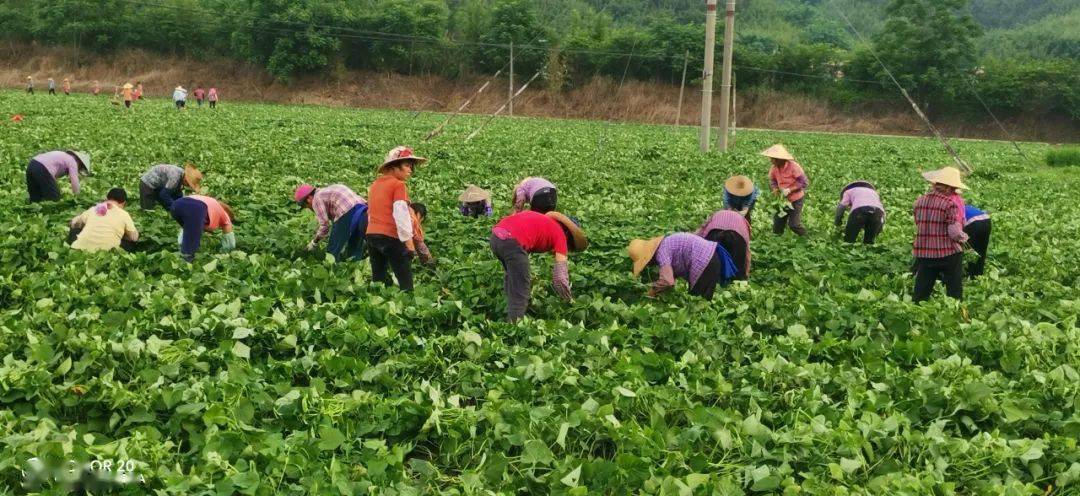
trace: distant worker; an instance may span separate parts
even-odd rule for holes
[[[101,88],[99,81],[95,80],[93,84],[92,91],[93,96],[97,96],[100,94]]]
[[[135,100],[141,100],[144,90],[143,84],[141,82],[137,82],[135,86],[133,95]]]
[[[656,237],[648,240],[638,239],[632,240],[626,249],[633,263],[632,273],[635,277],[639,276],[646,266],[653,265],[659,267],[659,276],[657,281],[653,283],[648,291],[647,296],[653,298],[673,287],[677,278],[687,279],[690,287],[690,294],[711,300],[717,284],[725,285],[737,276],[738,270],[729,253],[717,243],[690,233],[675,233],[670,235]]]
[[[179,85],[174,89],[173,98],[176,108],[182,110],[185,108],[187,95],[188,91]]]
[[[50,78],[47,79],[48,88],[50,96],[51,95],[56,95],[56,83],[54,79],[50,77]]]
[[[422,203],[414,202],[410,202],[410,211],[413,228],[413,239],[416,250],[417,257],[421,264],[430,266],[435,264],[435,260],[426,243],[424,230],[422,226],[428,215],[426,205]]]
[[[967,265],[966,272],[971,278],[983,275],[987,256],[991,233],[991,220],[989,214],[982,210],[970,205],[965,205],[964,232],[968,235],[971,248],[978,254],[978,259]]]
[[[873,244],[876,238],[882,231],[885,220],[885,211],[879,195],[872,183],[864,181],[856,181],[845,186],[841,193],[841,198],[835,213],[834,226],[839,227],[847,210],[851,211],[844,233],[844,240],[848,243],[855,243],[861,230],[863,234],[863,244]]]
[[[805,236],[807,232],[802,223],[802,213],[804,208],[805,192],[809,182],[802,168],[783,145],[777,144],[760,153],[771,159],[772,166],[769,173],[771,191],[792,204],[785,210],[785,214],[775,216],[773,220],[773,232],[778,235],[783,234],[786,225],[791,231],[800,236]]]
[[[33,77],[31,76],[27,76],[27,80],[26,91],[27,94],[34,94],[34,84]]]
[[[932,184],[932,190],[918,198],[914,205],[914,217],[916,229],[913,245],[913,255],[915,259],[915,283],[913,301],[920,302],[929,298],[938,279],[943,280],[948,297],[962,299],[963,271],[963,244],[969,239],[963,228],[963,219],[959,214],[951,198],[959,189],[969,189],[962,181],[960,171],[953,167],[945,167],[939,170],[924,173],[923,177]]]
[[[195,193],[199,193],[203,175],[192,163],[187,163],[182,167],[171,164],[158,164],[153,166],[141,176],[139,188],[140,200],[140,207],[144,210],[152,210],[157,205],[161,205],[165,210],[170,210],[173,202],[183,196],[181,189],[185,188]]]
[[[202,85],[198,85],[194,91],[193,94],[197,102],[197,107],[201,107],[202,104],[205,97],[205,92],[201,86]]]
[[[545,213],[557,210],[557,191],[555,185],[546,179],[539,177],[527,177],[516,185],[513,192],[512,201],[513,213],[524,211],[527,203],[530,210],[541,213]]]
[[[64,151],[51,151],[37,155],[30,160],[26,172],[26,179],[30,202],[53,201],[60,201],[61,194],[56,180],[68,175],[73,195],[77,197],[80,190],[80,174],[91,175],[90,162],[90,154],[80,151],[66,150]]]
[[[489,216],[493,214],[490,191],[486,190],[474,185],[469,184],[463,192],[458,196],[459,206],[459,210],[462,215],[470,217]]]
[[[490,248],[504,268],[504,291],[508,321],[513,322],[523,317],[530,303],[531,288],[530,253],[554,253],[554,260],[552,279],[552,287],[558,296],[567,301],[573,299],[568,270],[568,253],[584,251],[588,245],[588,239],[576,220],[557,212],[540,213],[535,211],[522,211],[505,217],[494,226],[489,241]]]
[[[132,102],[135,98],[134,90],[133,89],[133,85],[129,83],[125,83],[122,88],[121,92],[124,103],[125,108],[131,108]]]
[[[210,108],[213,109],[215,108],[219,98],[218,95],[218,91],[216,87],[211,87],[208,91],[207,95],[207,99],[209,103]]]
[[[68,239],[72,249],[91,251],[109,250],[120,248],[126,251],[133,251],[139,236],[131,217],[126,211],[127,193],[123,188],[113,188],[108,193],[105,200],[72,219]]]
[[[749,222],[735,210],[726,209],[714,213],[699,229],[696,234],[710,241],[719,243],[729,254],[737,269],[734,278],[738,280],[748,280],[751,258],[750,246],[751,230]]]
[[[319,225],[314,236],[306,246],[307,251],[315,250],[321,240],[329,236],[326,253],[334,257],[335,261],[349,260],[358,261],[364,259],[365,235],[368,223],[368,206],[366,201],[345,185],[335,184],[317,188],[308,184],[302,184],[295,189],[293,199],[303,209],[311,209]]]
[[[198,195],[193,195],[180,198],[173,202],[170,213],[174,220],[182,227],[177,240],[180,248],[181,257],[188,262],[194,262],[195,253],[199,250],[204,232],[213,232],[219,230],[223,233],[221,239],[221,249],[226,252],[235,249],[236,243],[233,227],[234,215],[232,209],[225,203],[210,197]]]
[[[724,182],[723,204],[724,208],[735,211],[742,215],[748,223],[752,222],[751,218],[753,209],[759,194],[759,190],[748,176],[741,175],[737,175],[731,177]]]
[[[369,217],[366,232],[366,243],[368,247],[373,280],[389,286],[393,284],[387,268],[392,269],[398,285],[402,291],[413,291],[411,260],[416,254],[413,223],[406,181],[412,176],[415,168],[428,159],[416,156],[410,148],[400,145],[391,150],[376,170],[378,177],[370,186],[368,195]]]
[[[62,84],[63,91],[66,96],[70,96],[71,85],[70,81],[68,78],[64,78]]]

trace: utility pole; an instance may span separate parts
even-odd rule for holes
[[[730,115],[732,88],[731,81],[732,69],[735,4],[736,0],[727,0],[726,15],[724,37],[722,80],[721,111],[719,146],[721,152],[726,152],[728,148]]]
[[[684,55],[684,64],[682,72],[682,77],[681,81],[676,122],[676,126],[681,125],[681,116],[683,101],[688,63],[689,52],[687,49]]]
[[[708,152],[710,144],[711,113],[714,58],[716,12],[717,0],[706,0],[706,31],[703,79],[701,118],[701,125],[699,141],[701,152]]]
[[[513,99],[515,91],[514,84],[514,45],[512,40],[509,47],[509,56],[510,54],[509,63],[509,96],[508,100],[509,102],[508,115],[513,115]]]

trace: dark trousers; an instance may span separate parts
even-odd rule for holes
[[[915,284],[913,300],[917,302],[924,301],[929,298],[938,279],[943,281],[948,296],[957,299],[962,299],[963,269],[963,253],[961,252],[941,258],[920,258],[915,261]]]
[[[176,101],[175,102],[176,108],[180,109],[185,107],[185,101],[183,100],[178,100]]]
[[[530,210],[541,213],[545,213],[557,210],[557,191],[553,188],[542,188],[534,193],[529,202],[530,204]]]
[[[979,256],[975,262],[968,264],[966,272],[973,278],[983,274],[987,255],[991,232],[991,219],[986,219],[973,222],[964,227],[964,232],[968,234],[969,238],[969,243]]]
[[[55,88],[49,88],[49,94],[52,95],[56,95],[56,91]]]
[[[26,172],[26,183],[30,202],[53,201],[60,201],[61,195],[56,180],[44,165],[32,159],[29,163]]]
[[[791,203],[791,208],[787,209],[785,215],[777,216],[773,218],[773,232],[778,235],[783,234],[786,225],[791,231],[800,236],[806,236],[806,230],[802,224],[802,214],[805,197]]]
[[[695,296],[699,296],[708,300],[712,299],[716,287],[723,277],[723,265],[718,256],[714,254],[709,263],[699,277],[697,281],[690,289],[689,293]]]
[[[69,245],[75,242],[79,234],[83,231],[83,227],[70,227],[66,241]],[[136,243],[126,238],[122,238],[120,242],[120,248],[128,252],[132,252],[136,251]]]
[[[132,103],[131,100],[126,100],[125,99],[124,104],[126,108],[130,108]]]
[[[34,92],[33,88],[31,87],[27,87],[26,91],[27,93],[32,95]]]
[[[706,235],[706,239],[720,244],[730,255],[737,268],[735,279],[742,280],[748,279],[747,262],[747,246],[745,240],[736,231],[717,229],[713,229]]]
[[[370,260],[373,280],[391,287],[393,283],[387,271],[388,266],[393,271],[401,291],[412,291],[413,285],[411,266],[411,258],[405,244],[395,237],[375,234],[368,234],[365,239],[370,251]]]
[[[507,304],[507,319],[512,322],[518,320],[524,316],[529,305],[531,288],[531,279],[529,256],[514,238],[502,239],[493,234],[490,238],[489,243],[492,251],[504,267],[504,293]]]
[[[197,106],[201,107],[203,100],[201,99],[197,99]]]
[[[170,212],[172,217],[182,226],[182,240],[180,251],[185,260],[191,261],[199,248],[205,227],[208,220],[208,214],[206,204],[198,200],[187,197],[183,197],[173,202]]]
[[[210,100],[209,103],[209,107],[212,108],[216,108],[216,105],[217,101],[215,100]]]
[[[367,205],[358,204],[332,224],[326,251],[334,257],[336,261],[341,261],[343,253],[346,260],[359,261],[364,259],[365,237],[368,221]]]
[[[141,181],[139,191],[140,195],[140,207],[145,210],[153,210],[158,203],[167,210],[171,210],[171,206],[177,199],[181,197],[181,188],[179,187],[174,190],[170,190],[166,188],[155,188]]]
[[[860,207],[853,210],[850,215],[845,230],[844,242],[853,243],[857,240],[859,232],[863,232],[863,244],[873,244],[878,234],[882,231],[883,227],[884,212],[880,209],[873,207]]]

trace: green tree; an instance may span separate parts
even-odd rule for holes
[[[325,70],[338,55],[341,43],[337,27],[345,23],[343,6],[336,1],[318,0],[248,0],[247,5],[240,4],[235,8],[242,9],[238,22],[238,30],[233,36],[234,49],[254,62],[265,65],[268,71],[280,81],[287,82],[298,74]]]

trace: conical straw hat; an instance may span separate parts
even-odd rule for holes
[[[637,277],[645,267],[650,263],[663,239],[663,235],[646,240],[640,239],[635,239],[630,242],[627,248],[627,252],[633,263],[632,274]]]
[[[783,160],[794,161],[795,159],[785,147],[781,144],[776,144],[765,150],[760,154],[770,158],[774,158]]]
[[[971,189],[963,183],[961,173],[956,167],[947,166],[937,170],[925,172],[922,175],[928,182],[946,185],[954,188],[967,190]]]

